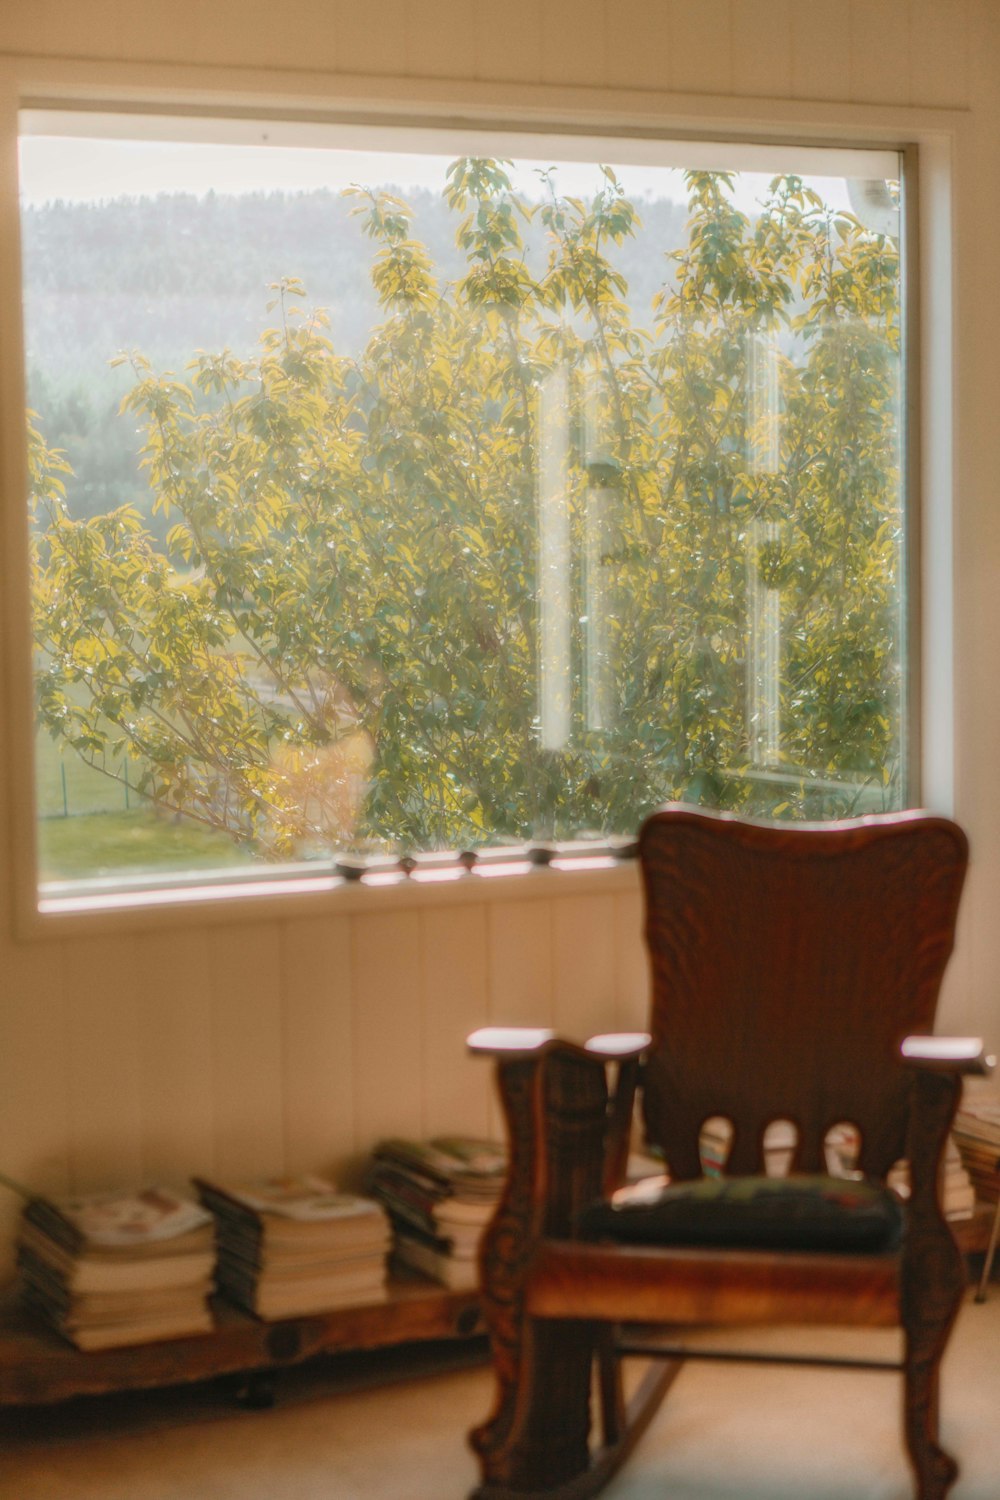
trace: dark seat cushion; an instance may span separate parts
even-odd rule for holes
[[[578,1227],[583,1238],[664,1245],[869,1253],[887,1252],[898,1245],[904,1223],[901,1202],[890,1189],[869,1181],[803,1175],[784,1178],[750,1177],[710,1177],[671,1186],[665,1178],[652,1178],[616,1192],[611,1200],[595,1203],[582,1213]]]

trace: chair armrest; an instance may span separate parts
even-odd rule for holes
[[[486,1027],[474,1031],[467,1039],[467,1047],[474,1053],[499,1059],[525,1057],[555,1050],[571,1056],[587,1057],[597,1062],[623,1062],[641,1057],[652,1039],[648,1033],[610,1033],[593,1036],[582,1045],[558,1038],[553,1031],[543,1028]]]
[[[949,1131],[961,1096],[963,1077],[990,1074],[996,1061],[985,1053],[980,1037],[907,1036],[900,1048],[901,1059],[910,1075],[910,1099],[906,1154],[910,1164],[911,1193],[909,1202],[910,1232],[906,1238],[917,1246],[914,1252],[919,1257],[923,1252],[920,1247],[942,1240],[948,1233],[940,1202],[940,1173]]]
[[[584,1043],[585,1052],[603,1061],[623,1063],[633,1059],[639,1059],[649,1047],[652,1039],[650,1033],[640,1032],[598,1034],[590,1038]]]
[[[473,1031],[467,1038],[467,1045],[470,1051],[478,1054],[497,1058],[525,1056],[539,1052],[555,1039],[555,1032],[543,1028],[485,1027]]]
[[[582,1045],[559,1038],[549,1029],[488,1027],[473,1032],[466,1043],[472,1053],[493,1058],[497,1065],[497,1082],[506,1122],[510,1156],[505,1206],[518,1203],[519,1232],[526,1242],[541,1233],[562,1237],[571,1234],[577,1213],[595,1198],[621,1185],[627,1157],[634,1096],[643,1054],[651,1041],[649,1033],[611,1033],[596,1035]],[[614,1088],[609,1088],[609,1071],[614,1073]]]
[[[996,1064],[995,1055],[985,1053],[983,1039],[975,1037],[954,1037],[915,1035],[905,1038],[899,1049],[904,1065],[923,1072],[983,1076],[991,1074]]]

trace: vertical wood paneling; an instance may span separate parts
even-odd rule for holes
[[[793,97],[800,99],[845,100],[851,98],[851,6],[845,2],[833,6],[796,4],[791,11],[792,76],[791,85]]]
[[[739,0],[732,8],[733,89],[735,93],[753,96],[787,97],[791,89],[791,21],[792,0]]]
[[[966,19],[968,66],[968,90],[966,102],[980,114],[980,127],[988,134],[995,134],[992,111],[997,107],[997,74],[1000,67],[1000,9],[994,0],[963,0]]]
[[[198,62],[250,66],[332,68],[339,65],[339,40],[329,5],[320,0],[297,0],[294,13],[281,14],[266,0],[239,0],[238,4],[203,4],[198,7],[194,24]],[[357,14],[357,8],[343,7],[336,14]],[[389,9],[384,0],[379,9]]]
[[[911,97],[915,104],[960,107],[966,102],[968,90],[968,14],[965,0],[951,0],[947,6],[942,6],[939,0],[911,0],[910,46],[911,50]]]
[[[553,979],[554,1027],[559,1034],[582,1042],[592,1035],[615,1029],[615,898],[609,894],[591,897],[581,896],[553,901]]]
[[[615,925],[616,1027],[624,1031],[649,1029],[649,965],[643,934],[643,900],[640,891],[619,894],[615,898]]]
[[[65,944],[63,976],[68,1047],[68,1087],[71,1189],[79,1193],[140,1184],[142,1173],[138,994],[142,981],[135,938],[79,939]]]
[[[548,0],[545,5],[539,7],[541,16],[541,60],[543,81],[556,84],[577,84],[600,85],[606,80],[605,0]]]
[[[0,1090],[0,1158],[10,1173],[38,1191],[67,1191],[70,1179],[68,1135],[69,1119],[69,1076],[68,1031],[63,978],[63,955],[59,945],[7,945],[4,950],[0,988],[0,1064],[4,1073]]]
[[[38,6],[6,5],[0,7],[0,51],[14,53],[29,53],[41,51],[40,43],[48,29]]]
[[[972,958],[978,947],[978,885],[974,866],[964,890],[958,925],[956,947],[946,970],[937,1008],[935,1030],[942,1035],[983,1035],[991,1048],[995,1046],[996,1029],[995,1006],[976,1007]]]
[[[323,29],[324,37],[333,34],[338,69],[348,73],[375,73],[393,76],[406,74],[407,68],[407,13],[406,0],[380,0],[376,11],[360,4],[339,4],[333,23],[327,22]]]
[[[123,0],[84,0],[85,3],[22,7],[26,11],[33,11],[37,27],[36,47],[41,43],[44,50],[63,57],[120,59],[125,55],[119,23]],[[147,41],[143,35],[142,45]]]
[[[282,1078],[284,1074],[279,941],[274,923],[257,927],[245,925],[214,929],[209,944],[212,1017],[212,1045],[215,1110],[215,1172],[224,1179],[280,1174],[284,1167]]]
[[[543,901],[513,900],[492,903],[488,909],[489,1020],[494,1025],[553,1026],[555,1020],[552,965],[552,917],[549,903]]]
[[[606,27],[607,60],[606,75],[608,85],[618,88],[665,90],[670,87],[670,11],[666,5],[650,6],[647,0],[608,0]]]
[[[282,1083],[284,1102],[285,1166],[290,1172],[324,1170],[338,1178],[350,1168],[355,1152],[354,1124],[355,1096],[350,922],[346,917],[287,922],[281,928],[280,971],[284,1041],[284,1071]]]
[[[208,1174],[214,1169],[215,1108],[209,935],[204,929],[182,934],[149,934],[136,940],[135,957],[142,977],[137,996],[139,1035],[139,1088],[142,1123],[141,1155],[143,1181],[180,1184],[193,1174]]]
[[[407,71],[410,76],[425,77],[467,78],[474,76],[476,61],[476,37],[473,16],[473,6],[470,0],[408,0],[406,17]]]
[[[732,90],[732,40],[730,0],[701,0],[697,5],[688,0],[670,0],[671,68],[671,86],[675,91],[729,94]]]
[[[552,929],[553,920],[549,901],[516,901],[492,902],[487,909],[487,958],[489,1023],[497,1025],[555,1026],[555,1007],[553,988]],[[487,1095],[491,1136],[501,1140],[505,1130],[493,1072],[491,1067]]]
[[[355,1087],[355,1142],[360,1153],[365,1156],[382,1135],[420,1136],[423,1123],[422,1097],[421,968],[419,918],[415,910],[355,917],[352,926],[353,1019]]]
[[[857,102],[908,103],[910,95],[910,0],[851,0],[851,99]]]
[[[889,102],[962,103],[967,54],[965,0],[838,0],[806,4],[791,0],[582,0],[515,0],[498,14],[469,0],[382,0],[375,18],[362,7],[319,0],[299,0],[293,24],[282,24],[264,0],[220,0],[200,6],[189,0],[148,0],[140,7],[121,0],[77,0],[76,4],[10,5],[0,14],[0,48],[80,58],[165,60],[455,78],[472,77],[647,87],[670,85],[676,90],[824,98],[851,97]],[[851,82],[844,70],[846,57],[851,56]]]
[[[121,55],[125,57],[144,56],[185,63],[198,61],[200,18],[210,8],[191,0],[143,0],[140,6],[127,1],[119,5],[116,26]]]
[[[510,0],[504,7],[502,25],[497,25],[497,14],[490,6],[476,3],[474,7],[473,23],[476,61],[476,77],[485,80],[515,80],[531,83],[539,81],[542,75],[541,7],[533,0]]]
[[[6,946],[0,973],[0,1082],[0,1167],[34,1192],[65,1193],[69,1188],[69,1109],[67,1031],[62,980],[62,955],[58,945]],[[12,1244],[21,1207],[20,1199],[5,1190],[0,1191],[0,1281],[13,1268]]]
[[[486,1136],[490,1129],[488,1070],[482,1060],[469,1057],[464,1041],[469,1032],[488,1021],[486,914],[484,905],[426,910],[421,916],[421,975],[423,1051],[423,1134],[428,1136],[460,1132]]]

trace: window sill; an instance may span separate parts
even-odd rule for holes
[[[601,853],[536,865],[525,859],[491,862],[478,872],[452,867],[410,873],[374,871],[362,879],[348,879],[329,872],[294,879],[262,877],[252,881],[223,881],[135,891],[107,890],[43,897],[23,925],[26,938],[96,935],[108,931],[143,930],[268,920],[285,921],[311,917],[367,914],[495,901],[554,899],[638,890],[638,861]]]

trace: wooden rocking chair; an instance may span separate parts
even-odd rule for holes
[[[512,1153],[505,1195],[484,1240],[480,1270],[498,1388],[495,1413],[470,1435],[483,1472],[475,1500],[580,1500],[598,1492],[630,1451],[689,1352],[665,1343],[654,1327],[765,1324],[902,1325],[905,1351],[901,1363],[879,1364],[903,1372],[905,1440],[920,1500],[942,1500],[958,1469],[938,1443],[938,1369],[965,1287],[964,1262],[938,1204],[939,1167],[964,1073],[988,1071],[980,1040],[931,1037],[942,974],[951,950],[968,849],[962,830],[945,819],[915,812],[807,826],[756,823],[675,805],[650,817],[639,836],[652,981],[651,1034],[596,1037],[583,1046],[557,1040],[551,1032],[489,1028],[470,1037],[472,1050],[495,1057]],[[796,1135],[788,1195],[816,1190],[827,1208],[839,1189],[826,1175],[826,1141],[832,1127],[849,1123],[861,1135],[856,1167],[874,1187],[858,1186],[897,1216],[896,1241],[858,1249],[851,1201],[831,1233],[780,1202],[762,1182],[764,1129],[775,1120],[790,1122]],[[649,1243],[648,1204],[600,1207],[623,1181],[637,1084],[648,1142],[663,1152],[682,1217],[695,1215],[662,1245]],[[722,1180],[704,1179],[699,1149],[701,1127],[713,1116],[731,1122],[731,1147]],[[760,1188],[777,1215],[759,1241],[728,1214],[725,1197],[736,1185],[753,1202]],[[659,1354],[632,1402],[623,1400],[620,1359],[624,1354]],[[910,1163],[911,1191],[904,1216],[884,1184],[890,1169],[904,1157]],[[595,1373],[602,1419],[601,1442],[591,1442],[590,1405]],[[698,1222],[700,1193],[719,1188],[708,1233]]]

